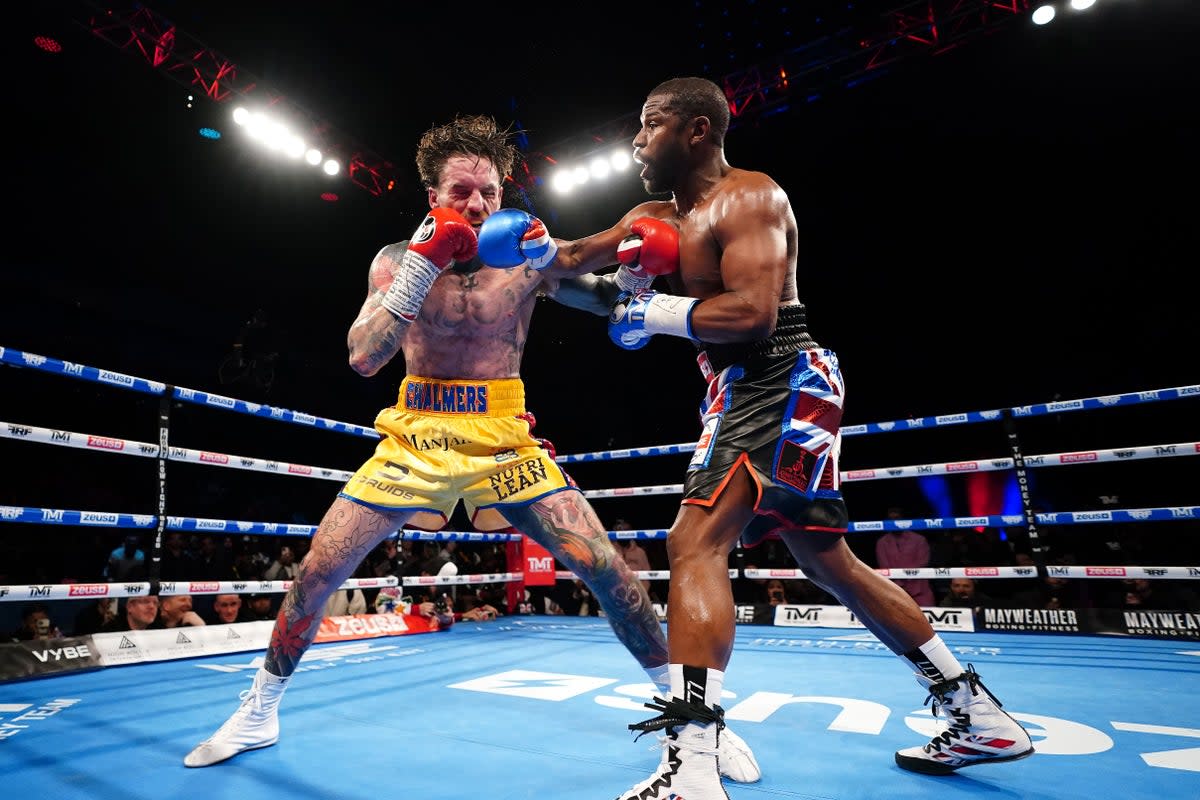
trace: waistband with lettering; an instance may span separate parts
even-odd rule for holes
[[[488,417],[516,416],[525,412],[523,382],[520,378],[496,379],[476,381],[448,380],[410,376],[405,378],[400,387],[397,405],[399,409],[416,413],[434,415]]]

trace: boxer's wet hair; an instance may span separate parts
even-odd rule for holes
[[[696,77],[682,77],[664,81],[651,90],[648,96],[660,96],[668,98],[662,109],[686,120],[701,116],[707,117],[710,122],[710,134],[712,143],[718,147],[722,146],[730,123],[729,102],[722,88],[708,79]]]
[[[500,128],[495,119],[485,115],[460,115],[450,122],[432,127],[423,134],[417,147],[416,162],[420,179],[425,187],[432,188],[438,185],[441,170],[449,159],[456,155],[486,158],[492,162],[502,178],[509,176],[518,157],[518,149],[512,141],[516,133],[512,127]]]

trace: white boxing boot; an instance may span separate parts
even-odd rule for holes
[[[241,704],[231,717],[208,739],[195,747],[184,759],[184,764],[189,767],[204,767],[221,762],[243,751],[270,746],[277,742],[279,737],[278,706],[290,678],[276,676],[261,668],[256,673],[252,687],[240,694]]]
[[[690,800],[728,800],[718,767],[719,741],[724,729],[723,713],[719,707],[714,708],[675,699],[665,701],[657,697],[648,707],[662,711],[661,716],[628,727],[647,733],[665,729],[666,735],[662,737],[663,753],[658,769],[648,778],[618,796],[618,800],[676,800],[681,797]]]
[[[968,665],[966,672],[959,676],[937,683],[917,675],[918,681],[930,691],[926,703],[932,700],[934,717],[942,717],[939,733],[927,744],[898,751],[895,755],[897,765],[907,770],[936,775],[947,775],[963,767],[1012,761],[1030,756],[1035,752],[1029,734],[1018,722],[1002,709],[1001,704],[982,683],[973,666]]]

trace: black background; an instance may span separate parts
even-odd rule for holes
[[[461,111],[520,123],[538,150],[639,109],[648,88],[674,74],[722,75],[761,53],[749,43],[772,22],[744,29],[718,54],[711,35],[722,6],[658,2],[573,33],[552,5],[412,8],[348,2],[333,4],[164,2],[155,10],[399,165],[400,187],[382,199],[346,182],[334,183],[338,203],[319,199],[331,183],[266,159],[236,135],[227,104],[185,103],[187,90],[73,22],[88,4],[57,2],[17,11],[5,27],[7,185],[0,345],[360,424],[391,403],[404,366],[399,360],[368,381],[347,368],[344,336],[364,297],[367,266],[381,245],[407,237],[426,208],[411,158],[421,131]],[[735,128],[726,146],[731,164],[769,172],[790,193],[801,227],[800,286],[817,340],[838,352],[848,386],[847,425],[1198,383],[1195,263],[1194,47],[1200,16],[1194,3],[1103,1],[1037,29],[1025,19],[934,58],[909,58],[876,80]],[[530,407],[560,453],[694,441],[701,384],[689,344],[661,337],[639,352],[621,352],[606,339],[603,320],[540,302],[522,367]],[[157,498],[152,461],[0,440],[6,464],[0,504],[153,513]],[[0,369],[0,421],[156,441],[155,399],[27,370]],[[335,483],[171,464],[170,511],[189,516],[315,523],[338,489]],[[174,408],[172,442],[181,446],[351,470],[370,453],[372,441],[191,406]],[[1180,442],[1200,438],[1194,399],[1031,420],[1022,429],[1028,453]],[[1068,511],[1086,506],[1099,494],[1122,494],[1122,506],[1194,504],[1191,458],[1038,472],[1036,488],[1043,505]],[[999,426],[847,438],[844,469],[1008,455]],[[573,238],[609,225],[645,194],[632,177],[606,192],[565,200],[535,193],[534,207],[558,237]],[[245,320],[263,308],[281,356],[270,392],[245,384],[221,385],[216,372]],[[581,465],[570,470],[585,488],[681,482],[684,456]],[[852,519],[879,519],[889,503],[929,513],[910,482],[847,484]],[[596,501],[603,520],[626,515],[637,527],[667,527],[678,497]],[[35,34],[54,36],[65,49],[53,55],[33,46]],[[790,28],[793,43],[818,32],[815,17]],[[43,543],[76,533],[43,527],[29,534]],[[196,136],[204,124],[227,133],[216,143]],[[807,13],[836,12],[845,5],[808,2]]]

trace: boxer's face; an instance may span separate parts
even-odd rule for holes
[[[502,197],[501,177],[492,162],[486,158],[457,155],[448,159],[441,171],[438,185],[428,190],[430,207],[450,208],[460,213],[476,228],[492,213],[500,208]]]
[[[686,169],[688,153],[688,122],[668,109],[670,97],[663,95],[651,95],[644,104],[641,117],[642,123],[641,128],[633,141],[635,162],[644,165],[640,175],[647,192],[651,194],[665,193],[673,189]]]

